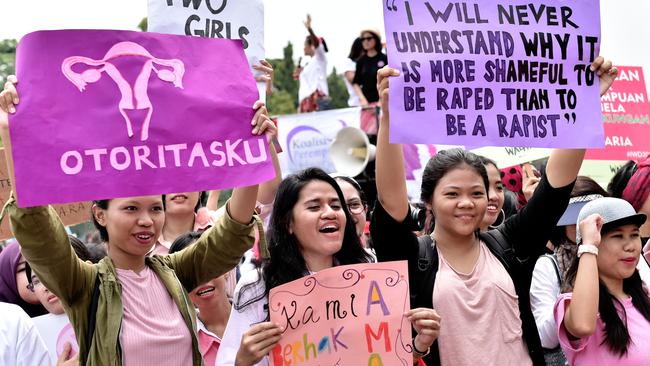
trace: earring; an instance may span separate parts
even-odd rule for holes
[[[493,224],[488,227],[491,229],[493,229],[501,225],[505,222],[505,213],[503,209],[502,208],[497,219]]]

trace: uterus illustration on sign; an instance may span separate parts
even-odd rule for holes
[[[118,106],[120,113],[125,121],[129,138],[134,137],[132,120],[126,111],[146,111],[140,135],[141,141],[146,141],[149,135],[148,131],[154,108],[148,95],[149,80],[153,71],[160,80],[171,83],[178,88],[183,89],[183,78],[185,71],[185,64],[180,59],[161,59],[154,57],[142,46],[135,42],[118,42],[110,48],[103,59],[97,60],[82,56],[73,56],[66,58],[62,63],[61,68],[63,75],[83,93],[87,85],[99,81],[104,73],[110,77],[116,84],[121,94],[121,98]],[[144,64],[133,85],[129,83],[118,69],[111,61],[127,56],[138,56],[145,59]],[[79,73],[72,70],[73,66],[78,64],[89,66],[89,68]]]

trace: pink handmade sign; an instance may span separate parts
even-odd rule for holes
[[[402,314],[409,310],[408,272],[406,261],[342,266],[331,268],[272,289],[269,295],[269,305],[270,319],[285,329],[282,339],[269,355],[273,366],[305,365],[382,365],[409,366],[413,364],[410,323]]]
[[[253,184],[270,179],[274,174],[265,137],[251,135],[252,106],[257,98],[257,90],[240,42],[148,33],[100,30],[37,31],[24,37],[18,45],[16,67],[19,80],[18,89],[21,99],[15,115],[10,116],[10,132],[12,138],[18,203],[22,207],[56,203],[225,188]]]

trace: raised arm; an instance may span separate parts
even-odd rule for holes
[[[274,201],[277,190],[282,180],[282,173],[277,153],[275,147],[275,146],[272,142],[269,147],[276,175],[273,179],[261,184],[259,190],[257,197],[257,201],[264,205],[270,204]]]
[[[546,244],[549,238],[549,234],[567,207],[570,193],[579,172],[586,149],[554,149],[551,154],[546,167],[546,171],[532,197],[528,203],[520,213],[510,218],[503,227],[502,232],[515,249],[519,258],[524,260],[528,257],[536,258],[543,253]],[[617,69],[613,67],[611,61],[605,61],[603,57],[599,57],[592,63],[591,67],[599,77],[601,96],[605,94],[615,79],[618,73]]]
[[[260,218],[252,219],[257,199],[258,185],[234,189],[230,199],[226,204],[226,213],[209,229],[200,237],[196,244],[187,249],[164,258],[175,271],[186,289],[192,289],[201,284],[228,271],[237,265],[245,251],[251,248],[255,239],[253,230],[255,225],[261,228]],[[263,103],[258,101],[253,108],[257,111],[252,122],[254,135],[265,134],[269,140],[276,135],[277,129],[270,119]],[[262,234],[259,240],[265,240]]]
[[[579,264],[573,289],[572,297],[569,304],[565,308],[565,312],[563,324],[568,333],[576,338],[585,338],[595,333],[598,312],[599,296],[599,278],[597,262],[597,256],[590,253],[585,253],[579,259]],[[583,243],[598,246],[601,239],[600,230],[603,224],[603,220],[601,216],[597,215],[591,215],[584,220],[579,224],[583,239]]]
[[[575,181],[585,153],[585,149],[554,149],[549,158],[546,171],[550,185],[556,188],[563,187]],[[600,94],[602,97],[611,86],[618,74],[617,68],[612,66],[612,61],[606,61],[601,55],[591,64],[591,70],[595,72],[599,76]]]
[[[47,288],[60,298],[64,304],[71,306],[82,293],[92,288],[94,277],[93,266],[85,263],[78,259],[71,246],[64,226],[53,208],[49,206],[42,206],[27,208],[18,208],[13,194],[5,205],[4,213],[10,215],[12,230],[21,247],[21,251],[39,278]],[[14,114],[19,102],[18,94],[14,85],[18,81],[14,76],[10,76],[9,80],[5,85],[5,89],[0,94],[0,131],[7,163],[7,170],[11,181],[15,182],[11,144],[9,135],[8,116],[7,112]]]
[[[316,35],[313,30],[311,24],[312,20],[310,15],[308,14],[306,19],[303,23],[308,31],[309,32],[309,36],[311,39],[312,43],[315,48],[318,48],[320,44],[320,40]]]
[[[389,78],[394,77],[399,75],[399,71],[386,66],[378,71],[378,89],[380,96],[382,113],[377,138],[376,161],[376,179],[378,200],[390,216],[397,221],[401,223],[405,219],[409,209],[408,195],[406,186],[404,160],[402,146],[399,144],[391,144],[389,141],[389,132],[390,128],[388,103],[389,93]]]

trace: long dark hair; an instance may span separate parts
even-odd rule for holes
[[[353,61],[357,62],[359,59],[364,53],[364,49],[362,44],[362,40],[359,36],[353,41],[348,58]]]
[[[631,341],[627,326],[627,314],[623,305],[616,297],[612,295],[602,281],[599,281],[599,298],[598,309],[601,319],[605,326],[605,338],[602,344],[606,345],[612,353],[616,355],[620,358],[626,355]],[[639,274],[637,269],[631,277],[623,279],[623,292],[631,296],[633,305],[643,316],[646,320],[650,322],[650,299]],[[575,257],[565,276],[562,292],[571,292],[576,279],[579,263],[579,258]],[[622,319],[619,315],[617,308],[622,310]]]
[[[607,187],[608,193],[613,197],[618,198],[622,198],[623,191],[624,191],[629,181],[636,171],[637,169],[637,163],[633,161],[629,161],[621,167],[612,178]]]
[[[486,168],[482,160],[478,155],[460,148],[454,149],[444,150],[439,152],[429,160],[423,172],[421,187],[421,201],[426,204],[431,203],[434,191],[440,180],[444,176],[450,171],[464,165],[468,166],[482,177],[486,191],[486,196],[489,191],[489,182]],[[435,220],[432,220],[431,227],[427,228],[427,232],[431,234],[433,225]]]
[[[253,298],[242,303],[243,293],[249,288],[255,287],[257,283],[243,286],[234,304],[235,309],[239,310],[267,296],[270,290],[275,287],[303,277],[308,273],[308,268],[300,250],[300,246],[296,237],[288,229],[293,219],[292,214],[302,189],[309,183],[313,181],[322,181],[331,185],[336,192],[345,214],[346,220],[342,247],[334,256],[336,263],[340,265],[363,263],[371,262],[371,257],[363,248],[357,236],[355,227],[351,216],[347,208],[343,194],[335,180],[322,170],[318,168],[309,168],[285,178],[278,187],[268,228],[266,233],[270,257],[263,261],[260,280],[264,281],[265,287],[265,292]]]

